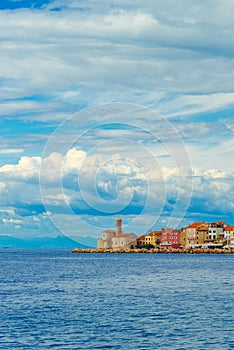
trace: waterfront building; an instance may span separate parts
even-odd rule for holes
[[[180,231],[180,246],[184,248],[186,245],[186,228],[181,228]]]
[[[209,239],[211,240],[222,241],[224,237],[224,233],[225,227],[228,225],[223,221],[219,221],[217,222],[213,222],[209,224]]]
[[[150,233],[145,235],[141,235],[141,236],[137,238],[137,246],[140,247],[150,246],[155,247],[159,246],[161,242],[161,237],[162,231],[151,231]]]
[[[185,245],[186,247],[190,247],[196,245],[197,243],[197,229],[206,224],[203,222],[195,222],[189,225],[185,228]]]
[[[137,244],[137,236],[133,233],[128,234],[120,233],[119,233],[112,238],[112,249],[116,249],[123,248],[132,249],[136,248]]]
[[[155,246],[154,241],[153,233],[152,232],[148,234],[146,234],[144,240],[145,238],[145,245],[148,246]]]
[[[227,225],[224,230],[224,240],[226,240],[228,246],[234,247],[234,226],[230,225]]]
[[[146,235],[141,235],[141,236],[137,238],[137,247],[143,247],[147,244],[145,242],[147,241],[145,239]]]
[[[124,248],[135,248],[137,245],[137,236],[133,233],[127,234],[122,232],[122,219],[120,218],[116,218],[115,223],[116,223],[115,230],[111,229],[105,230],[102,233],[102,237],[98,239],[98,246],[96,246],[100,249],[114,249],[123,247]]]
[[[172,228],[166,228],[162,229],[162,235],[161,242],[160,246],[164,249],[174,248],[176,249],[180,248],[180,230],[176,230]]]
[[[111,230],[112,229],[108,230],[104,230],[102,233],[102,238],[99,238],[98,241],[98,248],[105,249],[113,248],[112,247],[112,239],[116,234],[115,230]]]
[[[161,242],[162,238],[162,231],[151,231],[149,235],[150,237],[150,244],[154,246],[155,247],[159,246]]]
[[[208,224],[205,224],[201,225],[201,226],[197,228],[196,233],[196,243],[197,245],[201,245],[205,243],[206,242],[208,242],[209,238],[209,226]]]

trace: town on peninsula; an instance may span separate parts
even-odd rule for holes
[[[209,222],[195,222],[181,229],[165,228],[147,233],[138,237],[133,233],[124,233],[122,227],[122,218],[115,218],[115,229],[108,229],[103,231],[101,236],[98,240],[97,248],[74,248],[73,253],[93,252],[104,253],[174,253],[234,253],[234,226],[228,224],[224,221]]]

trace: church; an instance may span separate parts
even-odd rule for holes
[[[115,230],[111,229],[105,230],[102,233],[102,238],[98,239],[98,249],[118,249],[120,248],[133,249],[136,247],[137,243],[137,236],[133,233],[123,233],[122,228],[122,219],[120,218],[116,218],[115,223],[116,223]]]

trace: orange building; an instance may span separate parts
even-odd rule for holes
[[[188,247],[190,247],[197,244],[197,229],[201,227],[206,224],[203,222],[194,222],[186,227],[185,230],[186,241],[185,245]]]

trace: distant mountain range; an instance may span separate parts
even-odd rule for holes
[[[76,241],[70,238],[63,235],[59,235],[55,238],[47,237],[37,237],[29,239],[24,239],[4,235],[6,236],[0,236],[0,248],[66,248],[70,249],[79,248],[97,247],[97,240],[92,237],[77,237],[77,240],[82,241],[80,242]]]

